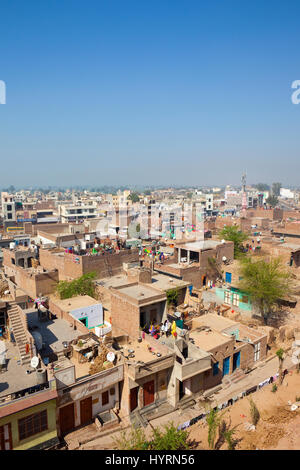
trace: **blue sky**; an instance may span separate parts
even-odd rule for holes
[[[168,0],[135,1],[97,0],[2,0],[0,7],[0,80],[4,80],[7,88],[7,103],[0,106],[0,187],[11,185],[22,186],[132,184],[180,184],[184,185],[239,184],[242,172],[246,170],[249,183],[281,181],[285,185],[298,185],[300,169],[300,106],[291,103],[292,82],[300,78],[300,1],[238,1],[224,0],[207,2]]]

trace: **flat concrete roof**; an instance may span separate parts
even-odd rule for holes
[[[290,249],[294,251],[296,251],[300,250],[300,242],[299,244],[293,243],[291,243],[287,242],[289,243],[284,242],[286,243],[282,243],[279,245],[281,248],[285,248]]]
[[[189,251],[193,251],[197,252],[203,250],[216,248],[217,246],[221,244],[221,241],[209,240],[205,240],[201,241],[197,241],[191,242],[181,245],[176,246],[176,248],[181,248]]]
[[[17,346],[9,342],[5,342],[6,350],[7,367],[7,371],[0,373],[0,397],[37,385],[37,377],[35,372],[28,374],[25,372],[32,369],[30,365],[21,365],[19,352]]]
[[[121,275],[116,275],[109,278],[99,279],[97,282],[97,284],[106,288],[112,287],[115,288],[119,287],[128,283],[128,279],[126,275],[124,274],[125,275],[119,274]]]
[[[34,331],[35,332],[41,333],[42,339],[46,346],[43,352],[44,357],[51,353],[51,351],[58,352],[63,350],[63,342],[66,341],[70,342],[75,339],[82,334],[82,333],[77,330],[74,330],[72,324],[62,319],[57,319],[45,321],[40,321],[38,318],[37,310],[32,310],[31,312],[27,313],[28,327],[31,334],[34,335]]]
[[[141,300],[151,300],[152,297],[157,296],[161,293],[157,290],[147,286],[146,285],[136,284],[119,289],[119,292],[126,294],[128,296],[140,301]]]
[[[62,300],[58,298],[53,296],[53,298],[51,295],[51,301],[54,303],[65,312],[69,312],[75,309],[82,308],[93,305],[97,304],[100,302],[87,295],[82,295],[84,296],[76,296],[68,299],[64,299]]]
[[[160,289],[164,291],[174,288],[179,287],[186,287],[192,284],[190,282],[182,281],[182,280],[163,274],[155,273],[152,277],[152,284],[155,288]]]
[[[219,332],[231,327],[234,327],[239,325],[239,323],[229,319],[213,313],[209,313],[196,318],[195,318],[193,323],[198,326],[194,327],[196,328],[201,325],[209,327]]]
[[[128,359],[135,362],[139,361],[147,363],[155,360],[158,358],[157,353],[160,353],[162,357],[173,353],[169,349],[166,353],[164,349],[163,349],[158,341],[154,345],[148,343],[147,340],[144,340],[140,343],[136,341],[132,341],[130,345],[129,344],[124,347],[123,352],[127,357],[129,353],[130,354],[128,350],[133,350],[135,358]]]
[[[198,331],[192,330],[189,338],[194,340],[196,346],[205,351],[210,351],[210,350],[215,348],[228,342],[231,341],[231,338],[223,336],[222,334],[216,331],[208,331],[210,332],[202,331]]]

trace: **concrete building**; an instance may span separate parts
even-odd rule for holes
[[[59,206],[59,213],[60,219],[62,223],[66,223],[80,221],[87,219],[92,219],[97,217],[98,213],[97,204],[91,201],[90,204],[63,204]]]

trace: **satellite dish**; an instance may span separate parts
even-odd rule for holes
[[[113,352],[109,352],[106,357],[109,362],[113,362],[115,358],[115,354]]]
[[[222,259],[223,263],[224,262],[227,260],[226,256],[223,256]]]
[[[221,243],[224,244],[225,242],[224,238],[223,240],[222,238]]]
[[[33,368],[37,368],[39,364],[39,358],[37,356],[33,356],[35,357],[32,357],[31,362],[31,367]]]

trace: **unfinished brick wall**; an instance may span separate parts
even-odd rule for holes
[[[218,229],[222,229],[225,227],[223,226],[228,226],[239,225],[240,220],[235,218],[234,219],[231,217],[219,217],[221,218],[216,218],[215,223],[215,228]]]
[[[15,283],[27,293],[30,297],[34,299],[40,295],[46,295],[54,292],[56,286],[58,281],[58,272],[53,270],[45,273],[35,273],[31,270],[25,270],[19,267],[16,267],[14,276],[15,278]]]
[[[214,387],[221,383],[223,376],[223,360],[230,356],[230,363],[229,376],[232,372],[233,355],[236,350],[234,350],[235,341],[234,338],[228,338],[227,342],[219,345],[215,348],[207,349],[207,352],[211,352],[215,360],[219,362],[219,371],[217,375],[213,375],[213,369],[208,370],[204,374],[204,385],[203,383],[204,390]]]
[[[138,338],[140,335],[140,308],[130,303],[125,299],[124,299],[116,293],[112,291],[111,300],[111,312],[112,328],[113,336],[120,336],[126,334],[133,338]]]
[[[258,227],[259,228],[264,229],[268,229],[270,225],[270,220],[266,218],[255,217],[251,219],[251,225],[257,225]]]
[[[270,209],[257,208],[255,209],[247,209],[247,217],[261,217],[266,218],[272,220],[281,220],[283,217],[283,210],[278,208]]]
[[[40,265],[45,269],[51,270],[53,269],[57,269],[59,274],[59,280],[61,280],[66,279],[64,275],[64,256],[56,256],[53,251],[44,249],[40,249],[39,257]]]
[[[284,210],[283,213],[283,219],[293,218],[294,219],[300,220],[300,212],[299,210],[295,210],[287,211],[289,210]]]
[[[254,345],[249,343],[249,344],[244,343],[242,348],[241,351],[241,360],[240,367],[243,369],[251,368],[255,365],[254,356]],[[262,361],[266,359],[267,351],[267,337],[263,337],[263,338],[257,341],[255,341],[255,344],[259,342],[260,342],[260,354],[259,361]]]
[[[151,283],[152,281],[151,271],[150,269],[146,269],[132,268],[134,269],[129,269],[127,272],[128,281],[129,283],[134,282],[134,283],[138,282],[145,283]]]
[[[198,267],[189,268],[185,270],[182,270],[182,279],[183,281],[191,283],[195,288],[200,288],[202,285],[201,280],[203,275],[205,275],[207,270],[204,268],[197,266]]]
[[[232,260],[234,255],[234,246],[233,242],[227,241],[226,243],[218,245],[215,249],[210,249],[203,251],[200,252],[200,266],[203,268],[207,268],[210,266],[209,262],[209,258],[214,258],[216,259],[218,263],[222,263],[222,259],[224,255],[228,260]]]
[[[300,236],[300,223],[298,222],[286,222],[283,229],[281,230],[287,233],[292,233],[299,234]],[[280,231],[279,229],[278,231]]]
[[[41,231],[54,234],[63,233],[69,233],[69,224],[65,223],[59,223],[55,224],[51,223],[53,224],[39,224],[33,225],[32,230],[33,228],[33,235],[37,235],[37,232],[41,230]]]
[[[139,249],[133,249],[129,250],[125,250],[118,253],[111,253],[113,254],[105,253],[104,255],[92,256],[82,256],[83,274],[85,274],[92,271],[96,271],[98,278],[103,278],[108,277],[111,275],[120,274],[123,270],[123,263],[130,263],[139,261]]]
[[[87,256],[89,255],[82,256],[61,252],[64,256],[56,256],[57,250],[40,250],[40,264],[46,269],[58,269],[59,273],[59,279],[74,279],[93,271],[97,272],[97,277],[101,279],[112,275],[119,274],[123,271],[123,263],[139,262],[138,249],[132,249],[130,250],[125,250],[118,253],[106,253],[103,255]]]

